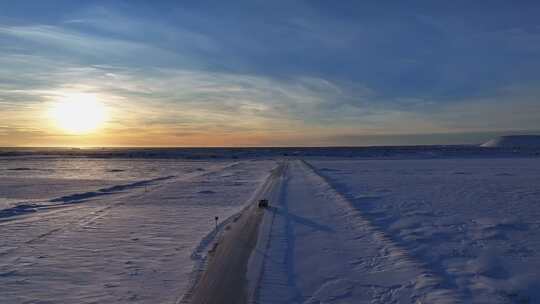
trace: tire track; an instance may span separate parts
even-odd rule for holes
[[[74,194],[50,200],[50,202],[66,202],[48,206],[43,206],[42,210],[11,218],[0,220],[0,227],[50,221],[51,222],[66,215],[65,213],[69,212],[77,218],[68,221],[22,242],[18,245],[4,250],[0,252],[0,257],[6,258],[23,248],[44,241],[49,237],[70,229],[74,227],[84,227],[101,218],[105,217],[113,208],[126,204],[130,197],[135,197],[139,198],[148,195],[170,183],[183,182],[210,175],[216,174],[239,165],[242,162],[234,162],[210,171],[206,171],[186,176],[174,177],[163,177],[145,181],[141,181],[126,185],[119,185],[106,188],[104,190],[119,190],[111,193],[114,199],[104,202],[105,206],[99,207],[95,205],[72,203],[72,199],[87,197],[82,194]],[[88,197],[88,200],[103,203],[99,199],[102,195],[92,197]],[[123,192],[127,189],[132,191],[128,192]],[[86,212],[79,216],[79,212]],[[160,183],[155,184],[156,181]]]

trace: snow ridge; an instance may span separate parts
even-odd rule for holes
[[[237,220],[245,209],[243,209],[238,213],[234,214],[218,224],[217,228],[208,233],[200,242],[191,255],[191,259],[195,262],[192,272],[189,279],[190,281],[189,286],[185,294],[180,297],[176,303],[179,304],[186,304],[190,303],[191,296],[197,283],[200,279],[207,265],[208,259],[208,254],[207,256],[208,249],[215,245],[219,237],[224,233],[224,228],[232,222]]]
[[[147,180],[138,181],[133,183],[118,185],[84,193],[77,193],[52,199],[44,202],[22,202],[13,207],[1,210],[0,211],[0,219],[21,215],[60,206],[62,205],[80,203],[92,198],[95,198],[101,196],[115,194],[125,190],[144,187],[152,184],[156,182],[175,178],[175,176],[166,176]]]
[[[502,136],[491,140],[481,145],[481,147],[488,147],[492,148],[496,147],[503,148],[514,148],[535,149],[540,148],[540,135],[509,135],[507,136]]]
[[[279,209],[288,210],[286,197],[289,178],[288,174],[289,164],[285,163],[283,170],[281,184],[278,190],[270,199],[272,206],[266,214],[261,227],[262,227],[256,250],[263,253],[258,255],[263,258],[256,266],[255,263],[250,264],[251,271],[257,271],[258,275],[256,279],[251,280],[249,303],[253,304],[271,301],[279,303],[286,303],[292,300],[301,298],[300,292],[296,286],[295,279],[293,275],[289,270],[294,268],[294,259],[293,255],[294,247],[294,235],[289,220],[282,216],[284,212]],[[276,289],[272,288],[267,290],[268,286],[279,286]],[[273,250],[269,252],[271,246]]]
[[[451,284],[426,267],[424,263],[415,259],[407,250],[394,241],[391,237],[381,230],[375,225],[356,208],[353,203],[337,190],[330,181],[313,166],[302,159],[302,164],[308,168],[314,179],[318,179],[324,188],[329,200],[332,200],[339,208],[346,207],[350,213],[351,220],[358,223],[356,225],[365,228],[367,232],[371,233],[376,243],[380,248],[378,256],[372,257],[374,261],[381,259],[389,259],[393,265],[401,265],[406,268],[415,268],[416,276],[409,278],[409,281],[399,286],[392,286],[387,295],[380,298],[388,301],[391,299],[397,303],[408,303],[406,299],[397,300],[392,298],[392,293],[396,293],[397,289],[407,289],[410,293],[410,297],[418,303],[463,303],[464,297],[457,292],[457,290],[451,288]],[[385,271],[385,265],[381,265],[380,271]],[[318,303],[308,301],[308,303]]]

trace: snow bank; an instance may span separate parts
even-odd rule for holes
[[[284,176],[281,189],[277,197],[270,198],[271,207],[265,214],[266,219],[270,219],[269,230],[263,222],[262,230],[268,235],[268,240],[257,253],[264,252],[260,279],[255,283],[256,291],[251,303],[303,303],[307,304],[340,303],[461,303],[459,295],[446,286],[444,278],[411,258],[410,254],[358,212],[351,202],[339,193],[308,164],[298,161],[290,161]]]
[[[540,212],[538,182],[540,171],[540,160],[535,158],[493,159],[407,160],[357,160],[311,161],[313,165],[375,226],[406,252],[411,258],[425,267],[442,280],[441,285],[461,297],[462,303],[540,303],[540,282],[538,253],[540,249]],[[442,303],[426,297],[422,303]]]
[[[481,145],[483,147],[490,147],[513,148],[540,148],[540,135],[513,135],[511,136],[502,136],[491,140]]]

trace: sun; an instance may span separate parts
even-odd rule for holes
[[[66,94],[50,108],[49,115],[58,127],[67,133],[76,134],[84,134],[93,132],[105,123],[107,116],[107,111],[105,106],[99,101],[95,95],[83,93],[78,93],[74,94]]]

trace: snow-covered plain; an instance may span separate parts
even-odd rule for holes
[[[274,161],[208,161],[75,159],[7,159],[0,161],[0,195],[4,203],[0,213],[0,303],[177,303],[192,284],[196,277],[214,233],[214,217],[219,216],[220,222],[239,211],[275,165]]]
[[[359,157],[309,157],[274,155],[254,158],[185,160],[170,158],[135,159],[56,156],[36,157],[21,156],[0,158],[0,303],[184,303],[183,298],[204,269],[206,254],[218,238],[214,230],[214,216],[220,216],[219,234],[227,235],[229,222],[222,221],[243,210],[245,204],[264,192],[272,205],[265,212],[258,230],[259,238],[248,264],[248,303],[540,303],[540,291],[540,161],[535,150],[522,157],[478,148],[483,157],[452,150],[451,157],[440,154],[441,148],[407,148],[403,151],[397,148],[381,154],[369,149]],[[284,166],[277,177],[269,173],[278,163]],[[311,154],[313,150],[307,149],[299,154]]]
[[[350,214],[356,212],[359,219],[365,220],[392,245],[388,251],[388,255],[404,254],[412,263],[417,264],[422,275],[405,279],[395,285],[386,286],[386,293],[383,303],[411,303],[406,300],[399,300],[393,292],[411,284],[413,288],[413,298],[423,303],[540,303],[540,158],[507,158],[500,159],[376,160],[310,161],[317,172],[350,203]],[[346,261],[357,271],[367,274],[389,271],[396,265],[385,266],[383,255],[371,257],[364,255],[356,262],[352,260]],[[425,286],[427,280],[431,285],[424,291],[418,292],[418,286]],[[347,303],[357,302],[352,293]]]

